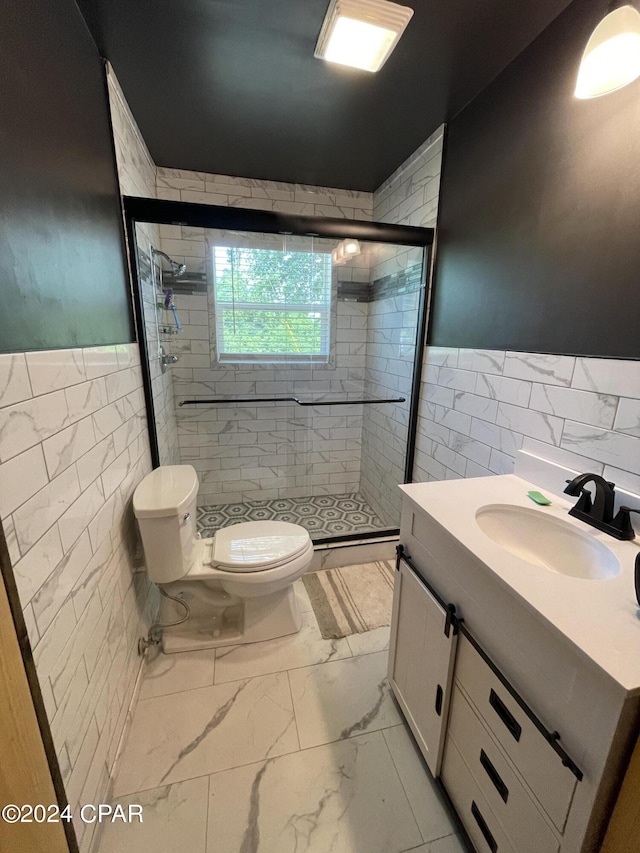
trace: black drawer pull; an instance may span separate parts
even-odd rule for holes
[[[489,702],[512,736],[516,741],[520,740],[522,728],[515,718],[492,688],[490,694]]]
[[[438,684],[436,693],[435,708],[437,715],[441,716],[442,711],[443,697],[443,691],[441,685]]]
[[[476,804],[475,801],[472,801],[471,808],[471,812],[484,838],[492,853],[496,853],[498,849],[497,843],[494,838]]]
[[[480,758],[480,762],[482,766],[504,802],[507,803],[509,791],[504,782],[483,749],[481,749]]]

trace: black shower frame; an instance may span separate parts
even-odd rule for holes
[[[137,197],[125,196],[123,202],[137,336],[141,352],[141,367],[146,406],[152,464],[155,469],[160,465],[158,439],[154,411],[149,358],[140,285],[135,226],[139,223],[176,225],[227,230],[342,239],[350,238],[365,242],[378,242],[423,248],[423,254],[416,335],[416,349],[414,359],[405,463],[404,483],[411,482],[414,463],[423,354],[427,333],[430,280],[433,256],[434,229],[358,220],[288,214],[240,208]],[[340,536],[319,540],[315,544],[341,543],[398,536],[399,527],[385,530]]]

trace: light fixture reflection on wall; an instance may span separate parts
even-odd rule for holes
[[[347,239],[342,242],[344,253],[347,256],[355,256],[360,254],[361,252],[359,241],[355,239]]]
[[[581,62],[574,96],[580,99],[587,99],[601,96],[617,90],[632,82],[640,76],[640,13],[630,5],[624,5],[610,11],[594,30],[587,44]]]
[[[358,240],[349,238],[342,241],[331,253],[332,259],[332,263],[335,265],[344,265],[347,261],[361,253],[360,244]]]
[[[330,0],[313,56],[332,62],[372,72],[380,70],[395,47],[413,14],[413,9],[384,0]]]

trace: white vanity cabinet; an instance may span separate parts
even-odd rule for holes
[[[530,714],[513,696],[466,636],[461,636],[442,773],[442,780],[467,831],[479,850],[496,852],[499,848],[525,853],[556,853],[560,847],[561,836],[580,774],[564,765],[562,756],[555,751]],[[496,841],[501,832],[506,840],[501,845]]]
[[[448,612],[406,562],[400,561],[395,579],[391,639],[388,670],[388,677],[395,696],[419,745],[426,762],[434,776],[439,775],[444,743],[444,736],[451,689],[451,682],[457,635]]]
[[[456,482],[405,485],[400,540],[409,563],[400,559],[396,579],[389,665],[390,684],[433,775],[439,777],[477,852],[486,853],[597,853],[640,719],[639,690],[631,690],[601,668],[489,570],[486,563],[458,540],[453,529],[436,520],[444,493],[453,517],[469,481],[461,481],[455,492]],[[570,600],[557,602],[560,609],[575,606]],[[457,616],[461,619],[458,632],[453,631]],[[456,614],[451,625],[450,605]]]

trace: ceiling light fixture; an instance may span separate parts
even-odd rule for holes
[[[630,5],[624,5],[609,12],[597,26],[590,37],[583,55],[579,70],[575,92],[575,96],[580,99],[587,99],[601,96],[617,90],[632,82],[640,76],[640,13]]]
[[[413,14],[413,9],[383,0],[330,0],[313,56],[332,62],[372,72],[380,70],[395,47]]]

